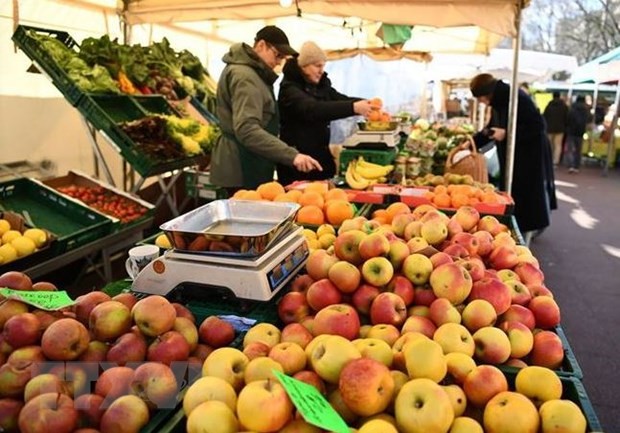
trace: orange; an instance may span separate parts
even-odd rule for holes
[[[246,191],[240,198],[242,198],[244,200],[263,200],[262,196],[256,191],[254,190],[248,190],[250,191]]]
[[[272,201],[274,198],[280,194],[285,193],[284,187],[280,183],[273,181],[262,184],[258,186],[257,191],[264,199]]]
[[[391,115],[389,113],[383,112],[381,114],[380,120],[384,122],[390,122],[391,120]]]
[[[299,199],[303,193],[301,190],[296,189],[292,189],[288,191],[287,190],[286,195],[291,199],[289,200],[297,203],[299,200]]]
[[[242,199],[243,195],[249,191],[244,189],[243,189],[239,189],[241,190],[236,191],[232,197],[230,198],[237,199]]]
[[[315,181],[310,183],[304,188],[303,192],[316,192],[320,194],[322,196],[324,196],[328,191],[329,186],[327,182]]]
[[[408,205],[402,202],[394,202],[387,207],[386,210],[389,216],[390,221],[389,222],[397,215],[403,213],[411,213],[411,211]]]
[[[386,221],[389,217],[389,215],[385,209],[377,209],[371,214],[372,219],[381,218],[386,219]]]
[[[343,200],[348,201],[348,196],[346,192],[342,189],[336,188],[334,188],[329,190],[325,193],[324,197],[326,201],[333,200]]]
[[[481,198],[481,202],[486,203],[492,204],[500,202],[498,197],[496,193],[492,192],[484,192]]]
[[[325,221],[324,214],[321,208],[313,205],[308,205],[300,208],[297,214],[297,222],[301,224],[322,225]]]
[[[352,205],[348,201],[344,200],[332,200],[327,207],[326,213],[327,221],[333,225],[338,226],[345,220],[353,218],[354,214],[354,210]]]
[[[451,203],[453,208],[458,208],[462,206],[469,205],[470,201],[470,199],[466,194],[462,193],[453,193],[451,197]]]
[[[282,194],[278,194],[273,200],[275,202],[297,202],[287,193],[280,193]]]
[[[320,193],[312,191],[304,191],[299,198],[298,203],[303,206],[313,205],[318,207],[322,209],[324,205],[324,201],[323,197]]]
[[[443,208],[449,208],[451,205],[451,196],[446,193],[442,194],[436,194],[433,200],[433,203],[437,206]]]
[[[381,114],[379,111],[375,110],[371,110],[367,115],[368,122],[369,121],[380,121],[381,119]]]
[[[375,97],[369,100],[371,106],[374,110],[378,110],[382,108],[383,104],[383,102],[381,98]]]
[[[423,198],[424,198],[432,202],[435,195],[435,193],[429,190],[423,194]]]
[[[451,193],[455,185],[450,185],[446,187],[445,185],[437,185],[436,187],[435,185],[433,192],[436,194],[440,194]]]

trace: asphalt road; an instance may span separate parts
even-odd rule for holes
[[[583,383],[604,431],[610,433],[620,432],[620,359],[618,355],[620,342],[620,170],[611,170],[606,177],[599,166],[585,166],[576,174],[571,174],[563,167],[556,169],[556,185],[559,209],[552,213],[552,224],[546,231],[532,242],[531,249],[538,259],[545,274],[545,282],[555,295],[562,313],[561,324],[583,372]]]

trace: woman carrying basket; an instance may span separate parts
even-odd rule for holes
[[[511,193],[515,203],[515,215],[518,225],[528,244],[534,234],[543,230],[550,224],[550,211],[557,208],[554,185],[553,168],[544,119],[529,95],[519,89],[514,156],[514,167]],[[508,124],[510,86],[488,74],[479,74],[470,82],[470,89],[473,95],[480,102],[490,106],[492,110],[491,118],[485,129],[474,136],[478,148],[492,140],[496,141],[500,164],[500,190],[506,190],[505,180],[506,150],[506,132]]]

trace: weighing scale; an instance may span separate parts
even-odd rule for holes
[[[306,241],[302,234],[303,227],[291,225],[291,229],[279,236],[280,239],[259,256],[251,257],[219,256],[214,254],[183,252],[174,249],[167,251],[164,255],[153,261],[139,273],[132,285],[132,291],[147,294],[155,294],[164,296],[181,286],[188,286],[195,290],[203,290],[231,292],[239,299],[262,301],[268,301],[293,278],[305,263],[309,253]]]
[[[397,127],[396,129],[387,131],[361,130],[356,131],[355,133],[345,139],[344,146],[348,148],[369,149],[376,149],[380,150],[388,148],[394,148],[399,144],[400,140],[399,130]]]

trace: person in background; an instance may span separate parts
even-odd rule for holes
[[[217,112],[222,132],[212,151],[211,160],[211,181],[216,185],[226,188],[230,194],[241,188],[254,189],[259,185],[273,180],[276,163],[294,167],[301,172],[321,171],[322,167],[315,159],[289,146],[278,138],[279,126],[279,113],[273,90],[273,83],[278,79],[274,69],[285,59],[298,53],[290,47],[288,39],[284,32],[276,26],[266,26],[257,33],[252,47],[244,43],[234,44],[223,58],[226,65],[218,81],[217,94]]]
[[[329,179],[336,174],[336,166],[329,148],[330,138],[330,121],[357,115],[366,115],[371,109],[371,103],[367,100],[347,96],[338,92],[332,85],[330,80],[324,70],[327,57],[324,51],[313,42],[309,41],[302,45],[299,56],[288,60],[283,69],[284,77],[280,86],[278,101],[280,113],[280,138],[290,146],[316,159],[324,170],[305,172],[289,165],[279,164],[277,168],[279,181],[285,185],[297,180],[312,180]]]
[[[592,122],[593,117],[583,95],[578,95],[575,102],[571,106],[568,113],[568,124],[566,134],[566,139],[568,154],[569,173],[578,173],[580,168],[583,143],[583,135],[585,134],[588,124]]]
[[[514,214],[519,228],[523,233],[528,244],[534,234],[539,233],[550,224],[550,211],[557,208],[550,148],[546,134],[544,119],[530,97],[523,91],[519,89],[515,140],[513,174],[511,194],[515,202]],[[470,83],[470,90],[480,103],[484,103],[492,108],[490,120],[485,129],[474,136],[478,148],[492,140],[496,140],[501,172],[500,189],[505,191],[506,155],[507,151],[506,134],[508,123],[510,86],[486,73],[482,73],[473,78]]]
[[[564,100],[560,96],[560,92],[553,92],[553,99],[549,102],[544,111],[543,116],[547,125],[547,132],[552,151],[553,161],[554,167],[557,167],[561,161],[563,141],[566,130],[568,117],[568,107]]]

